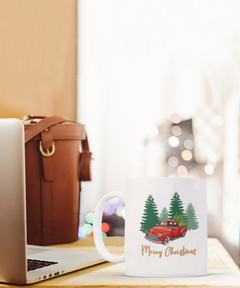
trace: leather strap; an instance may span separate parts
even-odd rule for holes
[[[37,123],[36,123],[31,127],[25,131],[25,143],[26,143],[34,137],[43,131],[51,126],[62,123],[63,122],[75,122],[75,121],[59,116],[49,116],[51,117],[37,116],[29,115],[24,119],[28,120],[36,118],[43,119]],[[91,181],[91,171],[90,167],[91,157],[92,153],[89,150],[88,140],[86,135],[86,139],[82,140],[81,143],[82,152],[80,154],[80,180],[83,181]],[[54,174],[52,168],[51,169],[48,163],[47,166],[50,169],[46,169],[50,171],[51,171],[51,173],[47,173],[47,179],[49,180],[53,180],[54,178]]]
[[[80,181],[91,181],[91,166],[90,168],[91,161],[91,157],[92,153],[89,150],[88,139],[86,135],[86,139],[84,139],[81,143],[82,152],[80,154]]]
[[[50,157],[42,157],[43,164],[44,178],[48,181],[53,181],[55,178],[54,160],[53,159],[54,155]],[[46,132],[45,130],[41,132],[42,146],[43,150],[46,151],[47,151],[48,148],[50,150],[52,146],[54,140],[53,139],[53,135],[50,127],[49,127]]]
[[[51,117],[46,117],[34,125],[30,128],[25,131],[25,143],[26,143],[35,136],[43,131],[47,128],[56,124],[58,124],[64,122],[75,122],[75,121],[59,116],[49,116]],[[39,117],[33,117],[32,115],[32,118],[41,118]]]

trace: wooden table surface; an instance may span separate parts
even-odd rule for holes
[[[181,287],[240,287],[240,271],[238,267],[218,240],[211,237],[208,241],[208,275],[201,277],[175,278],[152,278],[130,277],[124,275],[124,263],[115,264],[107,262],[64,275],[56,278],[28,286],[29,287],[113,287],[170,287],[168,288]],[[103,239],[109,251],[117,256],[123,252],[124,238],[120,237],[109,237]],[[54,246],[56,247],[94,251],[96,251],[93,240],[94,239],[80,239],[74,243]],[[8,285],[2,285],[6,287],[11,287]]]

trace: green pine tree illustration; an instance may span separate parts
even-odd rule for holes
[[[176,214],[181,215],[182,213],[185,218],[185,216],[184,209],[182,201],[180,198],[180,196],[176,191],[171,199],[169,213],[169,219],[173,219]]]
[[[167,220],[169,216],[169,215],[168,211],[166,207],[164,207],[161,212],[159,218],[159,222],[163,220]]]
[[[185,218],[183,214],[177,215],[179,214],[176,214],[173,219],[174,220],[178,221],[180,226],[184,226],[183,225],[187,226],[187,221],[186,216]]]
[[[149,229],[159,224],[159,222],[158,211],[157,206],[152,195],[149,195],[146,201],[145,200],[145,205],[143,214],[142,218],[142,222],[140,222],[140,231],[144,232],[145,234],[146,229]]]
[[[189,204],[186,210],[186,217],[188,221],[187,222],[187,230],[195,230],[199,228],[199,225],[195,211],[195,209],[193,205],[191,204],[193,203],[189,203]]]

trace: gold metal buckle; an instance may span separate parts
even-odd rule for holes
[[[41,153],[44,157],[51,157],[55,152],[55,145],[53,141],[52,144],[51,150],[50,152],[48,148],[46,153],[45,150],[44,152],[42,145],[42,141],[40,141],[39,144],[39,149]]]
[[[32,117],[32,115],[26,115],[28,116],[24,116],[23,120],[22,118],[22,123],[24,123],[31,119]]]

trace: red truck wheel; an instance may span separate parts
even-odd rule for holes
[[[167,246],[170,242],[170,237],[168,236],[164,239],[163,244]]]

